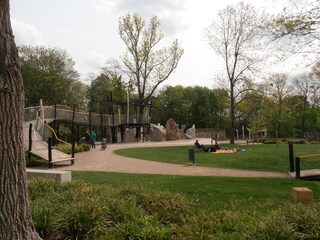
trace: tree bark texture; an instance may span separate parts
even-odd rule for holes
[[[23,122],[24,104],[23,85],[18,63],[18,54],[13,35],[10,21],[9,6],[9,0],[0,0],[0,95],[0,239],[32,239],[40,239],[33,226],[31,215],[29,209],[27,189],[23,142]]]

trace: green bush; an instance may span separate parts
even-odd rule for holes
[[[77,147],[76,145],[75,152],[83,152],[84,150],[84,149],[83,145],[78,145]]]
[[[303,205],[294,203],[281,205],[278,209],[270,211],[260,211],[268,208],[267,204],[256,209],[254,204],[248,209],[241,209],[241,202],[235,202],[228,207],[216,210],[204,209],[194,209],[189,201],[185,200],[183,195],[165,192],[148,190],[143,187],[139,187],[126,185],[117,189],[104,185],[92,185],[79,181],[64,184],[51,180],[38,179],[29,181],[29,194],[31,201],[32,215],[36,229],[43,239],[157,239],[161,240],[168,239],[270,239],[319,239],[320,231],[320,203],[317,202]]]
[[[289,143],[298,144],[306,144],[309,142],[305,139],[289,139],[281,138],[283,139],[278,139],[278,143],[282,143],[280,144],[291,142]],[[264,144],[275,144],[277,143],[276,139],[272,139],[274,138],[270,139],[263,139],[262,142]]]
[[[89,151],[91,149],[91,145],[89,144],[84,143],[79,145],[83,146],[84,150],[85,151]]]
[[[59,144],[55,146],[56,149],[63,152],[67,154],[71,154],[72,152],[72,147],[70,145],[64,144]],[[89,151],[91,148],[92,147],[88,144],[80,144],[75,147],[75,150],[76,154],[78,152]]]
[[[72,149],[71,146],[64,143],[59,144],[55,145],[55,148],[59,151],[63,152],[67,154],[71,154],[72,153]]]
[[[151,192],[147,191],[142,188],[131,188],[129,186],[115,190],[105,185],[99,186],[88,185],[83,182],[75,182],[62,184],[48,180],[38,179],[30,181],[29,188],[33,218],[35,223],[35,227],[41,236],[46,239],[50,239],[49,235],[54,236],[54,239],[105,239],[102,237],[112,235],[122,238],[130,237],[134,239],[170,239],[169,237],[173,232],[172,226],[176,224],[182,224],[180,219],[184,219],[187,212],[184,207],[188,205],[182,197],[176,194]],[[177,206],[180,202],[182,206]]]
[[[276,139],[263,139],[262,142],[264,144],[276,144],[276,142],[277,144]]]

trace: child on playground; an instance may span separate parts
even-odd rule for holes
[[[105,150],[105,149],[107,146],[107,139],[104,137],[103,136],[101,143],[101,150]]]

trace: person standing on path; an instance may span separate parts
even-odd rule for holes
[[[95,141],[96,143],[96,134],[93,130],[90,136],[91,144],[92,148],[96,148]]]

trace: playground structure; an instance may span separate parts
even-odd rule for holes
[[[64,141],[58,138],[55,132],[39,115],[38,107],[33,108],[29,108],[25,109],[25,119],[23,131],[24,135],[24,146],[28,151],[28,158],[31,159],[31,154],[41,157],[43,159],[48,161],[49,168],[52,168],[54,163],[69,161],[73,164],[75,159],[74,154],[74,145]],[[57,140],[66,144],[72,146],[72,152],[71,156],[57,150],[52,147],[52,137]],[[53,132],[50,136],[47,129]]]
[[[113,114],[109,114],[95,113],[91,111],[87,112],[61,105],[52,105],[43,107],[39,106],[31,107],[25,109],[25,122],[37,120],[37,114],[39,119],[43,119],[43,124],[41,121],[37,121],[36,131],[43,136],[48,133],[51,134],[57,133],[55,134],[59,135],[59,125],[62,123],[67,123],[72,125],[71,128],[74,132],[71,134],[77,136],[83,134],[78,131],[78,126],[81,125],[85,126],[90,132],[94,129],[99,131],[102,137],[108,137],[108,142],[116,143],[117,142],[123,142],[124,133],[127,128],[142,128],[141,134],[146,134],[145,133],[149,124],[149,117],[145,116],[143,120],[146,123],[137,123],[134,118],[128,120],[128,116],[119,112],[117,115]]]
[[[72,165],[75,159],[74,156],[74,147],[75,141],[78,141],[81,134],[79,131],[79,126],[82,125],[86,127],[90,132],[95,128],[100,128],[100,133],[102,137],[109,137],[108,141],[113,143],[118,142],[123,142],[125,129],[139,128],[140,137],[144,139],[150,123],[136,123],[132,118],[131,123],[128,123],[129,119],[126,115],[120,113],[116,116],[113,114],[101,114],[90,112],[86,112],[65,106],[61,105],[45,106],[38,106],[25,108],[24,117],[24,145],[29,153],[29,158],[31,157],[31,153],[47,160],[50,168],[57,162],[70,161]],[[59,128],[61,124],[71,124],[71,138],[68,142],[60,138],[59,133]],[[60,142],[72,146],[72,154],[70,156],[54,149],[53,146]]]
[[[119,111],[117,115],[113,114],[102,114],[91,112],[87,112],[61,105],[39,106],[25,108],[24,121],[25,119],[24,132],[25,139],[24,146],[29,152],[31,158],[31,153],[47,160],[50,168],[57,162],[69,161],[73,164],[75,159],[74,154],[75,142],[79,142],[83,139],[85,141],[84,136],[87,131],[91,132],[93,130],[100,135],[98,141],[103,138],[107,138],[107,142],[112,143],[142,141],[148,140],[151,136],[150,129],[152,124],[149,123],[150,119],[149,115],[145,113],[143,121],[146,123],[136,123],[135,118],[129,119],[127,114],[123,114]],[[60,142],[72,146],[72,155],[62,154],[53,147]],[[195,127],[192,123],[183,129],[185,138],[187,134],[191,138],[195,138]],[[66,125],[71,132],[68,139],[61,139],[61,124]],[[208,134],[212,137],[212,129],[207,132],[202,131],[201,136]],[[225,135],[224,131],[221,135],[223,140]]]

